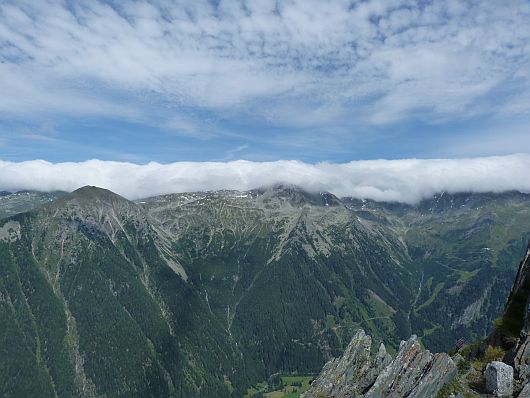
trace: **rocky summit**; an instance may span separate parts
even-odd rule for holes
[[[307,398],[355,398],[359,397],[374,398],[393,397],[397,398],[406,397],[426,398],[436,396],[443,386],[454,378],[456,374],[456,366],[452,359],[445,353],[433,354],[423,348],[415,336],[401,343],[397,354],[393,360],[386,352],[383,344],[374,356],[370,354],[371,339],[363,330],[359,330],[353,338],[343,356],[327,363],[321,373],[312,384],[311,388],[302,397]]]

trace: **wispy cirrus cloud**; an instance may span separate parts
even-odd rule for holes
[[[440,120],[487,114],[528,114],[530,104],[525,100],[530,87],[529,71],[530,57],[530,4],[521,0],[479,2],[450,0],[424,2],[406,0],[334,1],[299,0],[281,1],[153,1],[117,2],[87,1],[67,2],[52,0],[38,2],[5,0],[0,6],[0,113],[22,117],[37,114],[107,115],[172,126],[186,134],[197,134],[202,116],[196,116],[187,121],[185,113],[191,107],[207,111],[220,118],[260,118],[272,124],[304,128],[309,123],[330,127],[360,124],[389,124],[409,118]]]

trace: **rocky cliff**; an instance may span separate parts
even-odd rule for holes
[[[493,344],[497,344],[503,347],[507,352],[503,360],[514,367],[516,376],[520,381],[523,386],[527,386],[527,390],[529,390],[530,380],[530,319],[529,315],[530,309],[530,241],[526,255],[520,265],[514,285],[506,306],[505,313],[498,323],[497,328],[490,339]]]

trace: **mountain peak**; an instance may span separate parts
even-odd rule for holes
[[[96,223],[108,218],[114,220],[120,218],[134,215],[138,216],[141,211],[137,205],[123,197],[109,190],[103,188],[92,186],[85,186],[63,196],[51,203],[49,208],[55,215],[59,214],[68,215],[75,214],[85,219],[93,219]]]
[[[120,198],[126,201],[126,199],[115,193],[107,189],[95,186],[87,185],[73,191],[69,196],[80,198],[78,197],[91,198]]]
[[[46,225],[52,217],[57,223],[60,235],[74,234],[80,229],[87,231],[101,233],[108,236],[114,243],[122,233],[126,235],[125,224],[134,224],[137,230],[149,230],[150,226],[146,215],[138,205],[109,190],[93,186],[84,186],[36,210],[34,215]]]
[[[278,183],[269,187],[258,189],[258,193],[262,198],[262,200],[270,200],[274,198],[278,198],[283,201],[288,201],[291,205],[298,206],[308,204],[316,206],[336,206],[341,204],[341,201],[334,195],[325,191],[310,191],[294,184]]]
[[[87,185],[77,189],[69,194],[65,195],[58,200],[55,204],[62,206],[67,204],[80,206],[84,208],[89,207],[125,207],[136,206],[134,203],[119,195],[109,190],[94,186]]]

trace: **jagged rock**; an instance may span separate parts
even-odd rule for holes
[[[371,338],[360,329],[352,340],[343,356],[327,363],[322,372],[312,384],[311,388],[302,397],[307,398],[326,397],[341,398],[355,398],[359,397],[374,398],[392,397],[396,398],[407,397],[426,398],[435,396],[444,384],[452,380],[456,374],[456,366],[450,357],[446,354],[432,354],[422,347],[415,336],[401,343],[396,358],[392,361],[382,344],[377,355],[372,359],[370,355]]]
[[[518,346],[516,354],[514,360],[514,365],[515,369],[518,373],[520,379],[526,382],[530,381],[530,337],[528,337]]]
[[[432,354],[423,348],[418,341],[416,336],[412,336],[409,340],[400,344],[400,348],[396,357],[389,366],[388,365],[378,377],[374,384],[365,395],[366,398],[401,397],[407,397],[411,398],[416,397],[431,397],[435,396],[445,383],[450,381],[456,376],[456,366],[450,357],[446,353],[436,354]]]
[[[530,241],[529,241],[526,255],[521,263],[505,309],[505,314],[511,313],[509,315],[520,317],[522,326],[520,333],[522,337],[530,336],[530,256]],[[519,302],[522,300],[524,301],[524,306]]]
[[[513,392],[513,369],[511,366],[499,361],[495,361],[488,363],[484,374],[486,381],[486,389],[497,397],[512,396]]]
[[[314,398],[323,396],[327,396],[337,398],[356,397],[361,396],[364,391],[373,384],[377,376],[385,366],[389,364],[391,359],[383,344],[381,344],[377,354],[372,359],[370,350],[372,342],[371,337],[365,334],[364,330],[360,329],[354,336],[345,351],[342,357],[333,359],[326,364],[318,377],[313,382],[310,390],[303,395],[304,398]]]
[[[526,384],[520,393],[519,392],[518,398],[530,398],[530,384]]]
[[[454,355],[451,358],[456,366],[458,366],[459,363],[466,360],[458,353]]]

